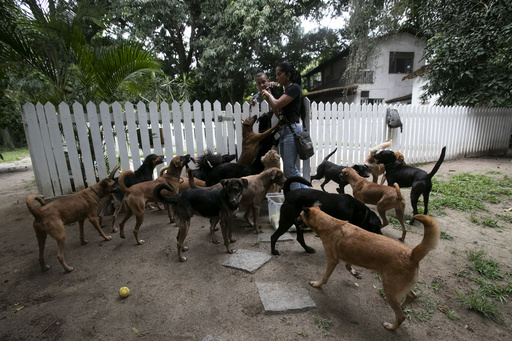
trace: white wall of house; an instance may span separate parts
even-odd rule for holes
[[[359,103],[361,99],[361,91],[369,91],[369,98],[384,101],[413,94],[415,79],[405,80],[401,80],[407,73],[389,73],[390,56],[390,52],[414,52],[412,71],[416,70],[426,63],[422,59],[423,51],[426,45],[424,41],[414,35],[407,33],[400,33],[382,39],[377,46],[373,57],[368,60],[367,67],[369,71],[374,71],[374,84],[358,84],[357,96],[354,100],[355,103]]]

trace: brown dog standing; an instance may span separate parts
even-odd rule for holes
[[[119,166],[116,166],[109,177],[85,189],[47,204],[42,198],[36,195],[28,195],[26,198],[26,204],[30,212],[35,218],[33,225],[38,241],[39,249],[39,260],[41,268],[43,272],[48,270],[51,267],[45,263],[44,254],[45,243],[48,234],[56,240],[58,245],[58,252],[57,257],[66,272],[70,272],[74,269],[66,264],[63,253],[65,247],[66,233],[65,226],[77,221],[79,222],[80,235],[81,245],[87,244],[84,231],[84,222],[86,218],[91,222],[100,235],[106,240],[111,240],[112,236],[106,236],[100,226],[98,217],[99,203],[101,198],[111,193],[115,190],[115,181],[112,179]],[[34,200],[38,201],[42,207],[38,207],[34,204]]]
[[[264,166],[264,170],[266,170],[272,168],[280,168],[280,155],[278,154],[277,147],[273,146],[265,155],[261,157],[261,160]],[[280,186],[276,184],[272,184],[268,190],[267,189],[267,193],[275,193],[279,192],[280,188]]]
[[[170,163],[166,173],[154,180],[136,184],[130,187],[124,186],[124,177],[134,171],[125,169],[119,176],[119,185],[125,192],[123,203],[126,210],[126,215],[120,224],[120,237],[125,239],[124,226],[128,219],[135,213],[136,218],[136,223],[133,231],[137,244],[141,245],[145,242],[139,238],[139,229],[144,220],[145,212],[145,205],[147,201],[155,201],[153,194],[154,188],[160,184],[167,184],[173,191],[168,195],[177,195],[179,190],[180,175],[184,166],[188,164],[191,160],[190,155],[189,154],[182,156],[175,156]]]
[[[271,185],[283,186],[286,180],[283,171],[278,168],[273,168],[266,170],[257,175],[244,177],[240,178],[248,180],[248,188],[244,190],[242,197],[239,203],[240,211],[245,211],[244,218],[249,225],[255,228],[256,233],[261,233],[263,232],[258,225],[258,221],[260,210],[260,205]],[[249,216],[252,212],[253,222],[249,221]]]
[[[397,218],[402,226],[402,236],[398,239],[403,242],[407,233],[404,221],[405,205],[405,200],[402,195],[398,184],[396,184],[392,187],[377,184],[358,175],[354,169],[348,167],[343,169],[340,178],[348,181],[353,191],[354,198],[366,204],[377,205],[377,210],[383,222],[382,227],[388,226],[389,222],[386,217],[386,211],[394,208]]]
[[[316,233],[322,241],[327,258],[327,268],[323,277],[320,281],[311,281],[310,286],[319,287],[326,283],[340,260],[346,263],[346,268],[353,275],[360,279],[358,272],[353,269],[351,265],[358,265],[377,272],[382,276],[383,289],[388,302],[395,313],[396,319],[394,323],[383,322],[383,326],[389,330],[395,330],[406,319],[402,309],[416,299],[417,295],[411,290],[417,282],[419,262],[432,250],[436,247],[440,236],[440,230],[437,223],[433,218],[423,215],[418,215],[414,217],[424,225],[424,235],[422,241],[413,249],[399,242],[388,237],[371,233],[347,222],[332,217],[321,211],[319,207],[315,206],[310,208],[305,208],[301,215],[301,220]]]
[[[259,148],[259,143],[273,132],[277,127],[279,123],[270,128],[266,131],[262,133],[255,133],[253,130],[254,123],[256,122],[257,116],[255,115],[247,118],[243,121],[242,128],[242,151],[240,156],[237,162],[238,164],[250,166],[254,161],[258,154]]]

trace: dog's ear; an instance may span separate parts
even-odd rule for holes
[[[240,179],[243,187],[245,189],[249,188],[248,187],[248,180],[246,179]]]

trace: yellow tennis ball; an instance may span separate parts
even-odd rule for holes
[[[130,295],[130,289],[127,287],[123,287],[119,289],[119,293],[120,297],[125,298]]]

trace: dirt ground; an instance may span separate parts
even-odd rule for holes
[[[438,247],[421,261],[419,288],[422,300],[412,305],[413,311],[431,310],[430,318],[423,322],[415,318],[405,321],[396,332],[388,332],[382,326],[382,322],[394,320],[394,313],[378,291],[383,286],[375,273],[360,268],[363,279],[354,279],[340,263],[327,284],[321,290],[310,287],[309,280],[319,280],[325,270],[326,260],[320,240],[311,233],[305,235],[307,243],[318,251],[308,255],[296,241],[278,243],[282,256],[276,256],[253,274],[221,266],[229,256],[222,244],[216,246],[210,242],[207,219],[194,216],[188,239],[187,263],[179,263],[176,250],[176,226],[169,224],[165,211],[148,212],[140,233],[146,244],[137,247],[131,231],[135,222],[133,217],[128,223],[127,239],[122,239],[114,232],[112,241],[104,243],[87,221],[85,230],[90,244],[80,246],[77,223],[67,229],[66,261],[76,269],[71,273],[65,274],[56,257],[57,249],[54,239],[48,238],[45,255],[51,269],[44,274],[39,269],[36,237],[31,225],[33,220],[24,203],[26,194],[36,193],[32,171],[25,171],[0,174],[1,191],[0,210],[1,223],[0,255],[0,340],[133,340],[139,337],[149,340],[202,340],[209,335],[225,340],[427,340],[511,340],[512,306],[509,302],[501,305],[504,323],[495,323],[461,305],[454,290],[468,292],[474,285],[471,281],[455,274],[468,265],[466,250],[485,250],[487,256],[500,263],[502,272],[512,272],[512,224],[499,222],[504,228],[490,228],[472,223],[468,213],[447,211],[445,216],[435,216],[442,230],[455,238],[451,240],[441,239]],[[316,309],[304,312],[275,315],[265,315],[255,282],[272,282],[304,288],[317,305]],[[467,172],[498,177],[512,176],[512,152],[505,156],[445,161],[436,177],[446,180],[452,175]],[[236,248],[270,253],[270,244],[258,242],[253,230],[246,228],[239,213],[234,222],[234,235],[237,239]],[[423,234],[421,225],[417,222],[408,234],[405,243],[412,247],[418,244]],[[265,202],[260,221],[267,232],[274,231],[269,223]],[[487,206],[493,212],[503,214],[512,202]],[[450,320],[437,306],[446,306],[458,315],[458,320]],[[393,239],[399,237],[400,231],[388,225],[382,232]],[[118,297],[118,289],[124,286],[130,287],[131,295],[125,299]],[[410,215],[412,210],[408,199],[405,215]],[[320,326],[327,320],[332,321],[325,330]],[[430,172],[432,163],[420,167]],[[331,185],[327,188],[333,193],[335,187]],[[410,192],[404,189],[407,200]],[[314,181],[315,189],[321,182]]]

